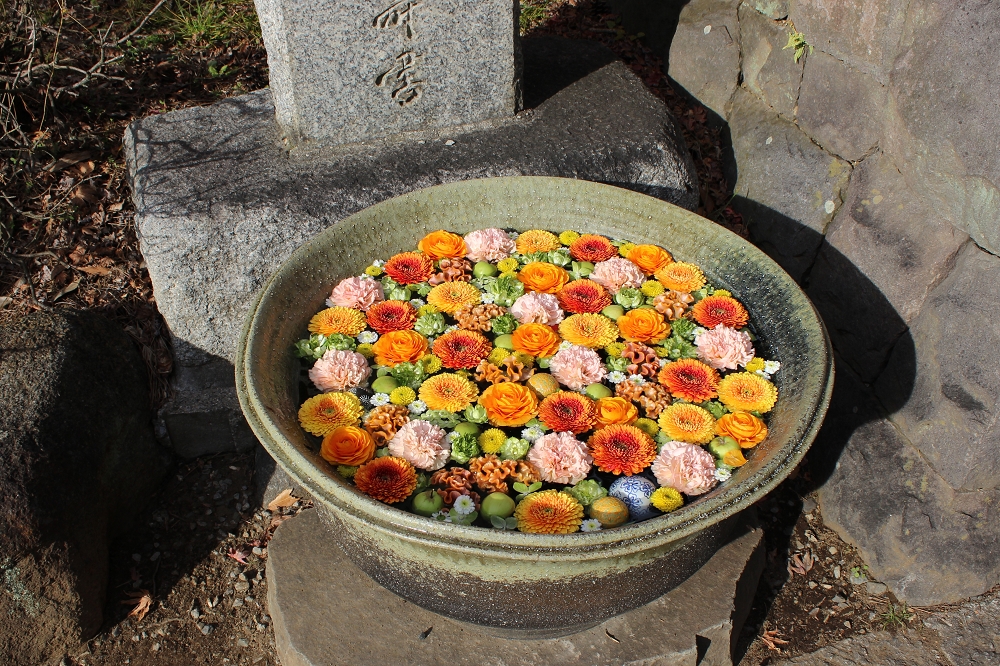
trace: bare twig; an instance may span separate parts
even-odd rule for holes
[[[168,1],[166,0],[160,0],[142,20],[136,27],[134,30],[115,42],[116,46],[122,44],[137,34],[158,9]]]

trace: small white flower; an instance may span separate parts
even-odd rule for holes
[[[376,260],[372,262],[372,266],[379,267],[377,268],[382,268],[386,264],[386,260]]]
[[[695,338],[696,339],[703,334],[708,332],[708,329],[698,326],[700,327],[695,327],[693,330],[693,334]]]
[[[765,361],[763,371],[769,375],[772,375],[779,371],[781,365],[780,362],[774,361]]]
[[[624,372],[618,371],[613,371],[607,374],[606,379],[610,382],[614,384],[618,384],[624,381],[628,378]]]
[[[372,344],[376,342],[379,338],[379,333],[372,331],[363,331],[358,334],[357,338],[360,343],[365,344]]]
[[[471,496],[467,495],[460,495],[454,502],[453,507],[458,514],[465,515],[471,514],[475,509],[475,504]]]
[[[573,347],[574,346],[573,344],[565,340],[560,343],[559,347],[559,351],[564,351],[569,349]]]
[[[521,435],[522,438],[532,443],[544,435],[544,430],[538,426],[531,426],[522,430]]]
[[[449,511],[440,511],[433,513],[430,517],[437,520],[450,523],[452,522]]]
[[[766,372],[766,371],[762,369],[762,370],[755,371],[754,375],[755,374],[765,379],[769,380],[771,379],[771,375]]]
[[[414,298],[409,301],[412,306],[416,309],[418,309],[424,305],[425,305],[425,301],[419,298]]]
[[[599,531],[603,528],[599,520],[591,518],[584,520],[581,524],[580,530],[583,532],[594,532]]]
[[[714,477],[718,482],[723,483],[727,481],[731,478],[732,474],[731,470],[726,468],[717,468],[714,473]]]
[[[390,398],[388,394],[384,393],[375,393],[371,399],[371,404],[376,407],[388,404],[390,402]]]
[[[481,301],[486,304],[491,304],[495,302],[495,296],[490,293],[482,293],[481,296]]]
[[[512,240],[516,240],[519,236],[519,233],[515,231],[511,231],[507,232],[508,237]]]
[[[667,364],[668,363],[668,359],[664,358],[658,358],[657,361],[659,365],[661,368]]]
[[[645,378],[639,374],[633,374],[629,375],[628,379],[637,384],[642,384],[646,382]]]
[[[453,444],[454,439],[458,437],[458,434],[453,431],[448,433],[443,437],[443,442],[449,446]]]
[[[426,403],[420,400],[415,400],[408,405],[409,411],[414,414],[420,414],[427,411],[427,407]]]
[[[449,325],[451,326],[447,326],[444,330],[444,333],[448,333],[459,329],[459,326],[455,325]]]

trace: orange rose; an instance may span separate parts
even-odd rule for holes
[[[554,294],[558,293],[569,280],[569,274],[565,269],[547,262],[530,262],[516,275],[528,291],[534,291],[543,293]]]
[[[656,343],[667,337],[670,332],[670,325],[666,322],[661,314],[655,310],[646,308],[640,308],[628,312],[616,321],[621,335],[626,341]]]
[[[373,346],[376,362],[380,365],[392,367],[405,362],[413,362],[422,358],[428,352],[428,344],[426,338],[412,330],[403,330],[399,331],[392,331],[381,336]]]
[[[719,435],[731,437],[743,448],[752,448],[761,442],[767,437],[768,431],[766,424],[759,418],[747,412],[735,412],[722,416],[716,423],[716,430]]]
[[[634,246],[628,253],[627,259],[635,264],[647,274],[653,274],[668,264],[672,262],[672,257],[667,251],[655,245],[647,244]]]
[[[511,382],[504,382],[487,387],[481,395],[478,402],[484,408],[491,423],[496,426],[520,426],[535,417],[538,407],[538,403],[535,393],[526,386]]]
[[[599,399],[596,403],[596,408],[597,428],[601,428],[609,425],[618,424],[630,424],[637,420],[638,416],[638,410],[632,402],[621,397],[606,397]]]
[[[369,461],[374,457],[375,449],[375,443],[370,433],[363,429],[356,426],[342,426],[327,434],[323,439],[320,453],[324,460],[336,465],[359,466]]]
[[[543,324],[533,323],[519,325],[512,335],[512,341],[515,350],[536,357],[548,357],[554,355],[558,350],[561,341],[559,336],[552,327]]]
[[[428,234],[418,242],[418,249],[433,260],[445,258],[460,258],[465,256],[468,251],[463,237],[444,230],[438,230]]]
[[[723,455],[722,462],[731,467],[739,467],[745,464],[747,461],[740,450],[732,450],[727,452]]]

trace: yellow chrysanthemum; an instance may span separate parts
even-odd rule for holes
[[[670,350],[668,347],[658,346],[653,348],[654,351],[659,358],[665,358],[669,356]]]
[[[491,428],[480,434],[478,441],[479,445],[483,452],[489,454],[493,454],[498,453],[508,436],[502,430],[495,428]]]
[[[607,347],[618,338],[618,329],[614,322],[602,315],[585,313],[572,315],[559,324],[559,332],[561,337],[572,344],[595,348]]]
[[[635,244],[630,242],[626,242],[619,246],[619,253],[621,257],[627,258],[631,250],[635,248]]]
[[[364,271],[366,275],[373,277],[377,277],[382,275],[383,271],[380,267],[372,265],[367,267]]]
[[[732,293],[730,291],[722,289],[717,289],[713,291],[713,295],[719,296],[723,296],[732,297]]]
[[[367,325],[364,313],[357,309],[342,307],[332,307],[321,311],[311,318],[308,327],[309,332],[329,336],[337,333],[354,336],[364,330]]]
[[[445,313],[453,314],[466,305],[474,305],[480,302],[481,295],[479,290],[468,282],[452,281],[435,286],[427,295],[427,302]]]
[[[368,359],[372,359],[374,356],[373,345],[368,343],[362,343],[357,346],[356,351]]]
[[[509,257],[501,260],[497,263],[497,269],[503,273],[515,273],[519,265],[518,261],[513,258]]]
[[[495,347],[488,356],[486,360],[493,365],[499,366],[508,356],[512,355],[513,351],[499,347]]]
[[[708,411],[698,406],[687,403],[675,403],[663,409],[658,420],[658,424],[668,437],[672,440],[696,444],[707,444],[715,437],[715,419]]]
[[[604,348],[609,357],[613,358],[617,358],[621,356],[625,349],[625,344],[621,342],[613,342]]]
[[[560,233],[559,238],[560,242],[564,245],[568,246],[580,237],[580,235],[577,231],[567,230]]]
[[[700,268],[693,264],[685,262],[671,262],[655,273],[655,277],[665,288],[684,293],[689,293],[698,289],[705,285],[705,278]]]
[[[655,280],[648,280],[642,284],[640,290],[642,294],[648,297],[654,297],[664,292],[665,288],[661,283]]]
[[[647,418],[638,418],[632,425],[642,430],[652,437],[654,437],[659,431],[659,426],[653,419]]]
[[[651,504],[657,509],[665,513],[673,511],[683,506],[684,502],[682,495],[678,490],[668,487],[661,487],[654,491],[650,499]]]
[[[421,358],[421,361],[427,374],[434,374],[442,369],[442,362],[440,358],[433,354],[428,354]]]
[[[454,413],[466,409],[479,396],[477,385],[465,378],[453,373],[445,373],[431,377],[424,381],[419,390],[419,398],[432,410],[442,410]]]
[[[765,368],[765,360],[759,357],[754,357],[751,361],[746,364],[745,368],[747,372],[755,373]]]
[[[324,436],[340,427],[357,424],[364,411],[359,399],[354,394],[343,392],[335,392],[321,394],[307,399],[299,409],[298,415],[301,426],[309,433],[319,436]]]
[[[772,409],[777,399],[778,393],[774,384],[758,375],[747,372],[741,372],[728,375],[719,382],[718,391],[720,401],[731,410],[764,413]]]
[[[529,230],[520,234],[516,240],[516,249],[519,254],[530,254],[542,252],[547,252],[557,249],[560,245],[560,241],[555,235],[548,231],[542,230]]]
[[[432,314],[440,312],[438,308],[433,305],[426,304],[421,306],[418,310],[418,316],[422,316],[428,314]]]
[[[401,386],[392,390],[389,395],[390,402],[395,405],[404,406],[408,405],[416,399],[416,394],[414,390],[407,386]]]
[[[549,534],[566,534],[576,532],[582,523],[584,511],[582,505],[571,495],[554,490],[547,490],[529,494],[516,507],[514,516],[517,520],[517,527],[519,531],[530,533]]]

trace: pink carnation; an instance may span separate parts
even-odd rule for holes
[[[382,288],[379,282],[368,276],[347,278],[341,281],[333,290],[330,297],[326,301],[328,308],[337,306],[358,309],[366,311],[373,305],[383,301],[384,297]]]
[[[606,370],[599,355],[593,350],[586,347],[575,345],[558,352],[551,358],[549,370],[558,382],[573,390],[580,390],[589,384],[601,381],[606,376]]]
[[[654,460],[651,469],[661,486],[670,487],[688,495],[699,495],[707,492],[716,485],[715,473],[716,467],[713,456],[699,446],[675,441],[665,443],[660,452]]]
[[[747,333],[719,324],[712,330],[704,333],[695,339],[699,358],[717,370],[735,370],[739,366],[744,366],[754,358],[754,351],[751,339]]]
[[[619,257],[613,258],[597,263],[592,272],[588,277],[606,288],[613,294],[617,293],[623,287],[639,288],[645,280],[645,276],[642,270],[629,260]]]
[[[549,433],[537,439],[527,454],[527,458],[539,471],[542,480],[555,483],[574,484],[586,478],[590,470],[592,459],[585,444],[574,437],[572,432]]]
[[[490,228],[471,232],[464,237],[468,250],[467,257],[474,262],[482,261],[497,262],[510,256],[515,251],[515,242],[502,229]]]
[[[309,371],[309,378],[320,391],[341,391],[345,389],[357,387],[366,382],[371,372],[367,359],[362,355],[353,351],[341,350],[328,350],[321,358],[317,360]]]
[[[446,431],[428,421],[420,420],[411,420],[400,428],[387,444],[391,455],[404,458],[417,468],[427,470],[437,470],[444,466],[450,455],[450,447],[442,445]]]
[[[536,292],[529,292],[519,297],[510,308],[510,313],[520,324],[537,323],[553,326],[563,321],[563,312],[559,305],[557,297],[551,294]]]

